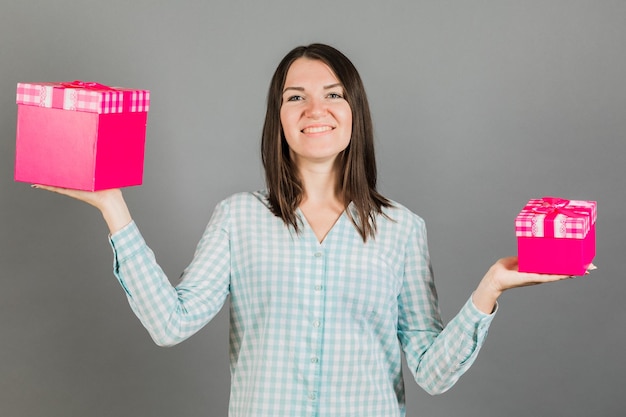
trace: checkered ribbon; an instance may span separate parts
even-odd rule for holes
[[[74,82],[40,83],[18,83],[16,100],[18,104],[30,105],[44,107],[104,114],[128,112],[145,112],[149,111],[150,94],[149,90],[139,90],[111,87],[92,82],[72,81]]]
[[[595,202],[567,200],[553,197],[545,197],[541,199],[531,200],[518,215],[515,222],[517,237],[546,237],[578,239],[583,239],[589,231],[596,217]]]

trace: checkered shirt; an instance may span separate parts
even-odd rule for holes
[[[483,343],[493,316],[481,313],[469,299],[454,319],[444,328],[441,318],[431,269],[423,220],[399,204],[385,211],[392,220],[377,216],[377,237],[364,243],[346,213],[341,216],[323,241],[319,242],[300,211],[303,226],[299,235],[269,211],[265,192],[236,194],[218,204],[200,241],[191,264],[186,268],[178,285],[173,288],[133,222],[109,238],[115,255],[114,272],[125,291],[132,308],[157,344],[167,346],[179,343],[195,333],[216,315],[230,295],[230,344],[231,390],[229,415],[233,417],[321,416],[396,417],[405,416],[405,398],[401,362],[402,350],[418,384],[431,394],[444,392],[452,386],[474,361]]]

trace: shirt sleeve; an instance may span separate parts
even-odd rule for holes
[[[228,203],[222,202],[216,209],[197,247],[193,260],[183,273],[178,285],[174,287],[158,264],[154,254],[147,245],[134,222],[132,222],[109,238],[114,255],[114,273],[125,292],[132,309],[157,344],[163,346],[169,346],[179,343],[194,334],[214,317],[222,307],[229,292],[230,264],[228,225]]]
[[[431,394],[440,394],[452,387],[474,362],[487,335],[489,326],[495,314],[484,314],[474,305],[470,297],[455,317],[444,327],[441,319],[428,250],[425,224],[420,218],[407,247],[405,267],[405,280],[399,299],[399,312],[398,333],[408,365],[414,374],[415,379],[420,386]]]

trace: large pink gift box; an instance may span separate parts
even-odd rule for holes
[[[523,272],[531,272],[553,274],[578,275],[584,275],[591,264],[596,252],[595,244],[596,242],[595,225],[597,217],[597,203],[593,201],[569,200],[552,197],[530,200],[517,216],[515,222],[518,251],[519,270]]]
[[[149,91],[112,87],[90,82],[75,81],[54,83],[18,83],[16,103],[18,107],[17,122],[15,167],[14,178],[18,181],[92,191],[102,189],[124,187],[142,184],[147,115],[149,107]]]

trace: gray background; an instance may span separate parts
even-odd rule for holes
[[[126,189],[125,195],[135,219],[173,282],[189,260],[215,204],[231,193],[263,187],[258,147],[268,81],[280,58],[294,46],[317,41],[335,44],[356,63],[367,87],[375,121],[381,192],[411,208],[427,220],[432,256],[445,320],[450,321],[495,259],[517,252],[512,220],[527,199],[549,195],[599,201],[597,270],[590,277],[505,293],[485,347],[474,366],[448,394],[430,398],[407,377],[409,416],[624,416],[626,279],[623,275],[626,131],[626,2],[622,1],[290,1],[76,1],[4,1],[0,9],[0,398],[1,416],[226,416],[228,396],[227,315],[223,312],[197,335],[175,348],[157,348],[133,315],[111,271],[112,258],[104,222],[92,207],[12,181],[16,110],[14,99],[16,82],[79,79],[152,90],[143,186]]]

